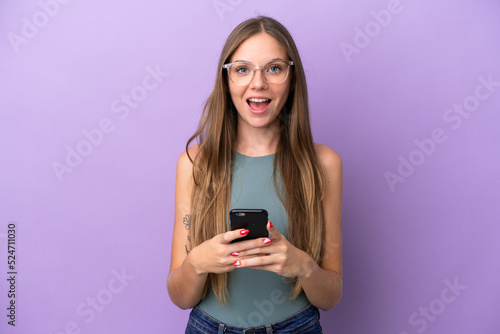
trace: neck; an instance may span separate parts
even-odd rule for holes
[[[279,125],[274,126],[263,128],[256,128],[252,127],[238,126],[237,135],[237,140],[235,144],[235,150],[243,155],[252,156],[260,156],[269,155],[275,153],[276,151],[279,140]]]

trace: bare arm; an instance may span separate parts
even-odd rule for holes
[[[299,278],[299,280],[310,302],[317,307],[326,311],[337,305],[340,300],[342,293],[342,246],[341,223],[342,195],[342,162],[338,154],[325,145],[317,145],[317,152],[324,172],[326,184],[326,196],[324,202],[324,215],[325,233],[324,254],[322,262],[318,266],[311,258],[303,260],[310,265],[305,266],[305,270]]]
[[[189,254],[191,247],[189,236],[191,204],[191,196],[194,185],[194,181],[192,175],[192,165],[185,151],[179,158],[177,164],[175,195],[175,215],[172,243],[170,273],[167,282],[168,291],[172,302],[182,309],[194,307],[201,299],[205,282],[207,278],[207,274],[197,273],[191,261]],[[195,147],[190,154],[194,156]]]

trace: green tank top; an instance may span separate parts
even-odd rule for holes
[[[219,304],[214,294],[210,292],[198,305],[201,310],[215,319],[229,326],[242,327],[257,327],[272,324],[286,319],[304,309],[310,303],[303,292],[293,301],[289,300],[294,285],[289,283],[286,278],[272,272],[246,268],[237,268],[229,275],[228,290],[228,304]],[[287,236],[287,213],[275,191],[273,179],[273,166],[274,154],[260,157],[249,157],[236,152],[233,170],[233,179],[231,189],[231,208],[254,209],[267,209],[269,219],[286,238]]]

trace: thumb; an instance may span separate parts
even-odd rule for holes
[[[279,241],[282,236],[280,232],[279,232],[277,228],[272,222],[268,222],[267,226],[268,232],[269,230],[270,238],[274,241]]]

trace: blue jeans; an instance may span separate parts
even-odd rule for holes
[[[190,314],[189,321],[184,334],[272,334],[322,334],[322,329],[319,322],[320,314],[316,307],[309,305],[307,308],[289,318],[277,323],[265,326],[252,328],[244,328],[228,326],[212,318],[197,307],[193,308]]]

